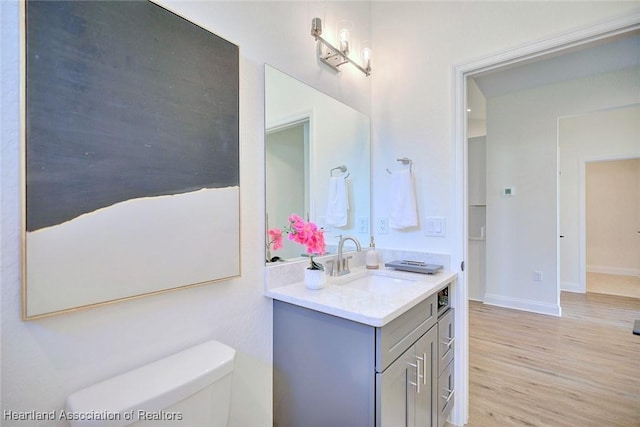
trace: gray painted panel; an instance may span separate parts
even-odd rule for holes
[[[375,328],[366,325],[274,300],[273,320],[274,346],[273,354],[274,364],[273,382],[274,392],[274,426],[281,427],[373,426],[375,421]]]

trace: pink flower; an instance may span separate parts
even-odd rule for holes
[[[326,249],[324,238],[323,230],[319,230],[315,229],[317,230],[313,230],[306,242],[307,248],[307,253],[312,254],[323,254]]]
[[[282,248],[282,233],[288,233],[288,240],[298,243],[307,247],[307,253],[312,254],[325,254],[326,248],[323,231],[317,227],[317,225],[311,222],[307,222],[301,217],[295,214],[291,214],[288,219],[289,225],[282,230],[276,228],[269,230],[270,241],[269,245],[273,243],[273,249],[276,250]]]
[[[282,232],[279,228],[275,228],[270,230],[269,229],[270,243],[273,243],[273,250],[277,250],[283,247],[282,236]]]

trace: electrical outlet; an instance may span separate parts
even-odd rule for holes
[[[379,234],[388,234],[388,218],[384,217],[383,217],[377,219],[376,224],[376,233]]]
[[[357,232],[360,234],[368,234],[369,232],[369,221],[368,217],[358,217],[357,222]]]
[[[542,271],[534,271],[533,274],[533,280],[537,282],[542,282],[543,280],[543,275]]]

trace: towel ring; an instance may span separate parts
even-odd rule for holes
[[[403,163],[403,165],[409,165],[409,169],[411,173],[412,171],[412,160],[406,157],[401,157],[403,158],[399,158],[396,160]],[[387,167],[386,170],[389,174],[392,174],[394,172],[391,172]]]
[[[340,165],[340,166],[333,168],[330,171],[330,177],[334,176],[332,174],[334,170],[338,170],[343,173],[347,171],[347,167],[344,165]],[[347,175],[343,177],[345,178],[345,179],[350,176],[350,173],[347,173]]]

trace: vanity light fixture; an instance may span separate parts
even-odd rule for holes
[[[338,34],[340,45],[339,49],[335,47],[321,36],[322,32],[322,23],[320,18],[313,18],[311,30],[311,34],[317,42],[317,46],[318,56],[321,61],[337,71],[341,71],[339,67],[349,62],[368,77],[371,73],[370,59],[371,57],[371,49],[368,47],[364,47],[361,53],[363,60],[362,66],[349,57],[350,45],[350,28],[346,27],[339,27]]]

